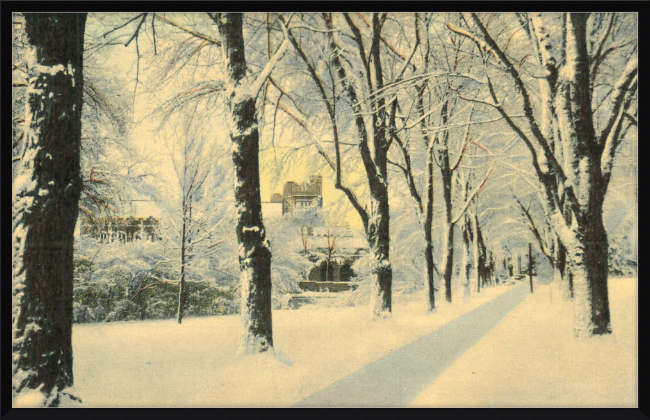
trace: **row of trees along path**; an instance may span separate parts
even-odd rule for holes
[[[568,13],[559,17],[539,14],[498,15],[499,19],[515,19],[525,35],[512,42],[534,47],[537,66],[544,74],[535,78],[540,95],[531,95],[530,77],[522,72],[523,61],[516,63],[507,50],[513,37],[505,43],[488,29],[495,15],[483,16],[473,13],[446,15],[446,27],[453,45],[439,45],[432,14],[402,16],[404,22],[411,18],[413,35],[404,55],[383,35],[386,26],[395,22],[387,13],[372,13],[370,21],[361,14],[277,14],[273,25],[268,17],[269,60],[254,77],[248,70],[243,26],[244,14],[210,13],[206,15],[218,28],[220,41],[155,14],[142,13],[122,26],[137,22],[137,29],[127,44],[140,33],[147,16],[166,23],[221,50],[225,59],[224,88],[236,181],[235,194],[244,334],[241,351],[255,354],[273,349],[271,301],[271,255],[261,214],[258,97],[271,85],[295,103],[300,101],[270,77],[274,68],[291,49],[305,68],[328,118],[335,156],[331,158],[309,122],[286,107],[281,107],[306,133],[335,176],[335,187],[343,192],[360,217],[374,258],[370,303],[373,320],[391,316],[392,270],[390,259],[388,164],[403,171],[424,235],[429,309],[435,309],[434,264],[432,241],[434,163],[440,167],[445,203],[445,242],[442,272],[447,300],[451,300],[454,226],[462,220],[466,255],[471,240],[483,265],[488,260],[477,216],[465,212],[488,180],[491,169],[482,178],[461,176],[458,168],[470,142],[488,153],[492,153],[471,137],[475,106],[503,121],[528,148],[534,173],[543,193],[544,223],[553,235],[553,250],[541,243],[544,253],[557,267],[562,249],[573,284],[576,334],[602,334],[611,332],[607,286],[607,238],[601,214],[617,148],[630,126],[636,124],[633,109],[637,84],[636,47],[624,56],[625,65],[608,96],[611,103],[598,126],[592,114],[595,86],[605,73],[598,69],[605,55],[631,44],[612,44],[613,32],[621,27],[615,14]],[[81,123],[85,13],[69,14],[26,14],[29,78],[23,151],[14,183],[13,240],[13,392],[39,388],[46,397],[45,405],[57,406],[66,398],[77,399],[67,391],[73,383],[71,344],[74,228],[77,218],[82,179],[80,173]],[[353,131],[368,187],[367,192],[354,191],[342,174],[340,109],[351,109]],[[427,154],[423,195],[418,189],[411,161],[415,155],[409,140],[410,132],[422,139]],[[324,46],[327,51],[324,72],[309,55],[309,46]],[[451,132],[464,126],[455,160],[450,159]],[[283,37],[279,48],[271,55],[271,32],[277,22]],[[459,185],[463,198],[454,214],[452,188]],[[399,148],[403,162],[391,161],[389,153],[392,144]],[[506,107],[502,92],[512,92],[516,99]],[[462,78],[478,81],[473,88],[455,82]],[[474,50],[462,62],[467,41]],[[183,288],[179,301],[179,322],[182,318]],[[459,116],[466,116],[466,123],[451,124]],[[310,33],[309,37],[296,37],[297,29]],[[369,197],[368,205],[363,203],[362,193]],[[599,37],[596,28],[606,28]]]

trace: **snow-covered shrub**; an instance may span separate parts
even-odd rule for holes
[[[117,264],[106,269],[103,274],[104,278],[103,279],[108,282],[123,285],[130,285],[131,281],[133,278],[133,272],[128,266],[121,264]]]
[[[215,302],[218,297],[223,297],[228,298],[228,296],[224,294],[214,285],[206,281],[201,282],[190,282],[186,283],[188,296],[186,316],[202,316],[211,315],[215,307]]]
[[[105,308],[100,304],[101,305],[96,306],[93,310],[95,321],[100,322],[104,320],[107,314],[107,312]]]
[[[146,314],[148,319],[168,319],[173,317],[177,310],[177,305],[170,305],[168,301],[162,300],[156,300],[150,304],[147,310]]]
[[[116,301],[124,298],[126,291],[126,286],[108,282],[102,279],[94,281],[84,282],[79,281],[74,283],[73,298],[74,302],[89,307],[94,313],[94,317],[97,322],[101,322],[105,317],[107,312],[113,311]]]
[[[105,322],[127,321],[134,320],[142,319],[142,313],[136,304],[130,300],[123,299],[116,302],[115,307],[111,313],[106,317]]]
[[[168,319],[177,316],[180,272],[179,265],[171,263],[176,260],[175,251],[147,244],[99,244],[82,238],[77,241],[75,251],[75,273],[73,299],[77,306],[75,322],[106,322],[151,319]],[[240,298],[238,277],[231,273],[233,264],[237,266],[236,258],[219,257],[224,261],[206,259],[205,264],[191,265],[186,272],[186,283],[187,301],[186,316],[205,316],[237,312]],[[84,307],[89,309],[86,314]]]
[[[307,271],[311,265],[308,260],[302,258],[303,261],[296,261],[289,258],[280,258],[272,264],[272,292],[274,296],[280,296],[289,293],[294,293],[299,292],[298,282],[304,279]]]
[[[83,255],[75,255],[74,260],[74,270],[75,276],[92,271],[93,267],[93,263],[91,259]]]
[[[356,277],[359,281],[363,281],[367,279],[372,275],[374,260],[374,255],[370,252],[364,255],[353,263],[352,268],[356,275]]]
[[[180,270],[175,267],[168,261],[155,261],[151,266],[151,274],[157,277],[166,279],[175,280],[180,278]]]
[[[270,240],[272,256],[272,295],[277,298],[287,293],[294,293],[299,292],[298,282],[304,279],[312,264],[304,255],[300,253],[302,245],[296,243],[298,232],[302,226],[319,226],[324,223],[315,212],[307,212],[296,215],[288,214],[278,219],[270,219],[266,224],[267,233]]]
[[[92,310],[87,306],[74,301],[73,306],[73,323],[83,323],[96,322],[96,319],[94,315]]]
[[[637,270],[637,263],[636,241],[637,233],[635,228],[636,224],[632,219],[622,223],[614,233],[609,236],[609,252],[608,256],[609,270],[609,274],[615,276],[636,276]]]
[[[223,296],[219,296],[215,301],[215,309],[216,313],[226,315],[239,313],[240,308],[237,302],[234,301]]]

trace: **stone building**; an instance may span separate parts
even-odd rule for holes
[[[103,243],[147,241],[154,242],[162,240],[158,233],[160,222],[159,218],[149,217],[141,217],[131,216],[125,217],[110,216],[106,217],[87,217],[82,220],[80,228],[80,234],[84,236],[89,236]]]
[[[296,183],[287,183],[285,190],[288,195],[281,198],[288,211],[282,217],[283,221],[277,225],[277,230],[271,229],[269,238],[273,249],[284,258],[295,262],[294,273],[302,272],[297,285],[303,291],[293,295],[293,298],[312,296],[308,299],[316,299],[312,294],[304,295],[305,292],[342,292],[358,288],[359,282],[353,267],[354,263],[369,252],[367,241],[363,233],[352,229],[348,226],[333,226],[328,224],[322,210],[322,191],[319,178],[313,177],[308,185],[296,187]],[[309,202],[311,205],[293,207],[293,203]],[[279,201],[278,193],[271,201]]]
[[[304,211],[304,210],[315,207],[323,208],[322,183],[322,176],[311,176],[308,183],[302,185],[292,181],[286,182],[283,189],[283,195],[275,194],[271,198],[278,200],[282,197],[283,208],[282,209],[282,214]]]
[[[160,226],[162,211],[155,201],[145,196],[134,193],[128,204],[124,206],[118,214],[102,217],[87,215],[80,219],[76,233],[85,236],[91,237],[102,243],[123,243],[140,241],[155,242],[162,241]]]

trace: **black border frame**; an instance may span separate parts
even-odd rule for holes
[[[575,12],[581,11],[600,12],[637,12],[639,16],[639,44],[638,53],[641,60],[640,73],[645,73],[647,28],[644,24],[650,15],[648,1],[540,1],[493,1],[449,0],[400,2],[396,1],[313,1],[301,2],[277,0],[273,1],[220,2],[204,1],[113,1],[3,1],[0,5],[0,20],[1,46],[5,46],[0,69],[2,80],[1,87],[8,89],[11,74],[8,70],[11,59],[11,12],[140,12],[152,10],[170,12],[240,11],[244,12],[289,11],[319,12],[370,11],[410,12],[417,11],[461,12],[466,10],[507,12],[522,11]],[[0,182],[2,186],[0,235],[2,239],[0,299],[0,418],[14,419],[49,418],[136,418],[146,414],[158,417],[181,418],[190,413],[181,411],[186,409],[88,409],[77,411],[66,409],[43,411],[11,408],[11,371],[9,363],[11,340],[11,263],[11,195],[11,154],[4,140],[0,153]],[[644,340],[638,339],[639,366],[639,407],[635,409],[548,409],[415,409],[420,410],[436,410],[436,412],[419,411],[418,414],[461,419],[483,416],[501,419],[545,419],[552,417],[562,419],[583,416],[591,420],[604,419],[648,419],[648,404],[641,395],[647,395],[647,361],[640,356],[648,349]],[[11,97],[7,93],[1,97],[1,132],[7,139],[11,137],[10,113]],[[639,304],[639,338],[644,337],[646,331],[647,307]],[[214,409],[193,409],[191,416],[205,418],[215,415]],[[639,303],[647,296],[648,285],[639,281]],[[642,80],[640,84],[639,102],[645,102],[646,89]],[[255,416],[269,416],[261,409],[253,409],[245,413]],[[644,123],[647,110],[640,105],[638,119]],[[648,131],[642,122],[638,138],[647,138]],[[638,158],[648,146],[642,140],[639,144]],[[388,410],[369,414],[399,415]],[[638,227],[645,226],[643,218],[639,217]],[[639,167],[639,182],[643,172]]]

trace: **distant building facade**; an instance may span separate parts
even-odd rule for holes
[[[160,232],[161,211],[154,201],[145,196],[135,194],[128,204],[122,209],[121,214],[102,217],[87,215],[80,222],[79,235],[90,237],[102,243],[122,243],[142,241],[155,242],[163,241]]]
[[[83,219],[80,228],[81,235],[91,237],[103,243],[110,243],[119,242],[123,243],[141,241],[145,241],[156,242],[162,240],[158,233],[160,223],[160,219],[152,217],[137,217],[133,216],[123,217],[87,217]]]
[[[354,290],[360,286],[353,268],[354,263],[369,252],[367,241],[364,234],[353,230],[348,226],[328,226],[322,211],[324,202],[321,176],[310,176],[309,182],[301,184],[291,181],[284,183],[283,194],[274,193],[268,202],[263,204],[264,217],[268,218],[270,206],[280,205],[285,222],[279,230],[271,235],[271,244],[280,243],[284,251],[298,255],[309,263],[307,268],[297,286],[304,292],[341,292]],[[314,295],[304,295],[300,292],[292,296],[292,302],[301,305],[318,297]]]
[[[299,184],[295,182],[291,181],[286,182],[283,188],[283,194],[276,193],[272,194],[269,202],[262,202],[262,212],[265,219],[280,217],[287,214],[302,212],[315,208],[323,208],[322,180],[322,176],[311,176],[308,183]]]
[[[292,181],[286,182],[283,189],[282,202],[282,214],[297,212],[316,207],[323,208],[322,181],[322,176],[311,176],[308,183],[301,185]],[[275,200],[280,200],[279,194],[274,194]]]

